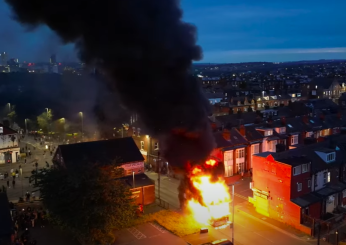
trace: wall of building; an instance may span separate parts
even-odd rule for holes
[[[309,188],[308,185],[308,180],[311,180],[310,173],[311,166],[310,163],[308,169],[309,171],[304,173],[300,173],[299,175],[294,176],[292,172],[291,185],[291,194],[290,199],[293,199],[311,192],[311,188],[312,182]],[[301,191],[298,191],[298,183],[302,183],[302,187]],[[301,167],[301,172],[302,170],[302,165]],[[293,167],[292,170],[293,172]]]
[[[18,147],[19,143],[18,145],[18,134],[12,134],[10,135],[4,135],[0,136],[0,149],[16,147]],[[12,140],[12,136],[13,137],[15,138],[13,142]]]
[[[318,203],[315,203],[309,206],[309,214],[311,217],[319,219],[320,217],[322,205],[321,202],[316,202]]]
[[[319,172],[314,175],[313,176],[313,182],[312,180],[313,184],[312,184],[313,186],[313,191],[316,191],[323,188],[325,186],[324,179],[324,173],[328,173],[328,170],[324,170],[324,171]]]
[[[285,223],[298,227],[300,226],[300,207],[294,204],[290,200],[291,178],[291,166],[284,164],[279,163],[274,160],[270,154],[267,158],[257,156],[253,156],[253,185],[255,189],[261,190],[269,193],[269,217],[273,218]]]

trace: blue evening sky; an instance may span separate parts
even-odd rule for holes
[[[182,7],[184,11],[184,20],[198,26],[198,42],[204,49],[204,59],[200,62],[235,62],[258,61],[284,61],[318,59],[346,59],[346,22],[343,16],[346,8],[346,1],[338,0],[238,0],[182,0]],[[9,18],[9,12],[6,4],[0,1],[0,50],[8,52],[10,57],[16,57],[35,61],[40,60],[48,60],[51,53],[58,52],[58,60],[73,60],[75,56],[71,51],[71,47],[61,47],[56,37],[46,28],[42,28],[35,33],[27,33],[16,23]]]

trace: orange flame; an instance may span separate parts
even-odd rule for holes
[[[204,225],[208,225],[215,221],[230,216],[229,204],[231,200],[229,189],[225,182],[223,178],[220,178],[216,181],[212,181],[212,176],[209,174],[203,173],[201,167],[195,167],[192,171],[192,175],[190,179],[193,185],[200,194],[202,198],[201,202],[193,198],[187,201],[187,207],[192,213],[196,221]],[[216,165],[216,160],[208,160],[205,164],[212,166]]]
[[[217,164],[216,160],[212,159],[210,159],[206,161],[205,164],[213,167],[214,166]]]

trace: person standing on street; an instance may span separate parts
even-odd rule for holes
[[[21,165],[19,165],[19,170],[22,177],[22,169]]]
[[[26,164],[27,160],[25,157],[24,164]]]

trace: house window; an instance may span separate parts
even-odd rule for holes
[[[236,152],[236,158],[244,158],[244,148],[240,149],[237,149]]]
[[[307,132],[306,135],[306,137],[312,137],[313,133],[314,132]]]
[[[142,141],[140,142],[141,148],[141,150],[144,150],[144,141]]]
[[[330,172],[324,172],[323,175],[323,183],[325,184],[330,182]]]
[[[298,192],[302,191],[302,183],[297,183],[297,186]]]
[[[292,135],[291,138],[291,145],[295,145],[298,144],[298,135]]]
[[[140,128],[137,128],[137,136],[140,137]]]
[[[156,142],[154,144],[154,150],[158,150],[159,148],[159,144],[160,143]]]
[[[308,186],[310,189],[311,185],[311,180],[308,180]]]
[[[268,136],[273,135],[273,131],[272,130],[268,130],[264,132],[266,133],[263,135]]]
[[[238,174],[239,174],[243,173],[245,169],[244,170],[245,165],[244,162],[238,162],[240,163],[236,163],[236,170]]]
[[[308,172],[308,164],[303,164],[302,167],[302,173],[304,173]]]
[[[295,176],[301,174],[301,165],[294,167],[293,170],[293,175]]]
[[[259,152],[259,144],[256,144],[252,145],[252,154],[258,154]]]
[[[224,152],[224,159],[225,173],[225,177],[233,176],[233,151],[231,150],[229,151]]]
[[[133,132],[133,136],[137,135],[136,134],[136,128],[134,127],[132,128]]]
[[[277,142],[278,141],[274,140],[267,143],[269,143],[269,151],[276,151],[276,146]]]
[[[327,156],[327,162],[330,162],[335,161],[335,153],[333,152],[334,153],[329,153]]]

